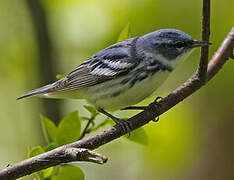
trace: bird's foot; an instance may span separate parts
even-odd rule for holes
[[[160,102],[163,98],[159,96],[157,97],[156,98],[153,102],[148,105],[150,106],[155,105],[161,107],[162,105],[161,106]]]
[[[111,119],[117,124],[121,126],[121,127],[124,131],[124,133],[128,133],[130,137],[130,132],[131,130],[129,121],[120,119],[114,116],[107,112],[103,109],[98,109],[98,111],[109,117]]]
[[[158,122],[159,120],[159,116],[155,117],[157,118],[152,119],[153,122]]]
[[[162,105],[161,106],[160,102],[163,98],[159,96],[157,97],[156,98],[153,102],[149,104],[149,107],[153,105],[155,105],[161,107]],[[151,121],[155,122],[158,122],[159,120],[159,116],[156,117],[156,118]]]
[[[118,119],[120,118],[114,118],[116,119],[112,119],[114,120],[116,124],[120,125],[122,129],[123,129],[126,134],[127,132],[129,137],[130,135],[130,131],[131,131],[130,127],[130,123],[126,120]]]

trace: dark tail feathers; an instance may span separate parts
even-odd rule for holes
[[[54,90],[55,85],[54,87],[54,83],[52,84],[50,84],[37,89],[31,91],[26,93],[21,96],[17,98],[17,100],[22,99],[28,97],[35,96],[40,94],[44,94],[52,91],[53,88]]]

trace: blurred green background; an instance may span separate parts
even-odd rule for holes
[[[168,0],[53,0],[33,0],[0,0],[0,7],[0,139],[0,169],[8,164],[12,164],[25,158],[29,147],[45,143],[43,139],[39,115],[41,113],[51,118],[57,123],[59,119],[71,111],[78,110],[82,116],[88,113],[82,106],[86,101],[64,100],[43,100],[36,98],[27,99],[20,101],[15,101],[18,96],[27,91],[55,80],[55,75],[61,73],[67,73],[96,52],[116,42],[119,34],[125,25],[130,21],[132,29],[132,36],[138,36],[162,28],[175,28],[183,30],[196,39],[201,39],[201,0],[180,0],[176,1]],[[222,179],[230,180],[234,179],[234,94],[234,81],[233,77],[234,61],[229,60],[224,67],[206,86],[160,117],[159,123],[150,123],[144,127],[148,135],[148,147],[120,138],[96,150],[110,158],[108,163],[102,166],[88,163],[77,163],[84,171],[87,180],[120,180],[140,180],[144,179],[155,180],[211,179],[215,180]],[[234,0],[213,0],[211,8],[211,39],[212,45],[210,51],[211,55],[215,52],[222,41],[233,25],[234,13],[233,9],[234,5]],[[165,96],[182,83],[195,71],[199,60],[199,50],[196,50],[171,76],[161,88],[157,91],[159,96]],[[123,113],[115,112],[123,117],[134,115],[127,112]],[[145,100],[142,104],[149,103],[153,98]],[[21,178],[23,179],[32,179],[32,176]]]

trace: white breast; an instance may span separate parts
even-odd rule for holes
[[[123,80],[123,76],[122,78],[115,79],[86,89],[86,94],[85,99],[98,108],[102,108],[107,110],[111,110],[111,111],[120,109],[129,106],[133,105],[141,101],[152,94],[166,79],[168,76],[170,72],[166,71],[160,71],[151,76],[135,84],[133,87],[129,88],[129,84],[127,84],[123,85],[119,83]]]

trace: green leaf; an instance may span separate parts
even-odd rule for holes
[[[127,139],[137,143],[139,143],[143,145],[148,145],[148,136],[145,130],[141,127],[131,132],[130,136],[128,135],[123,136],[127,138]]]
[[[53,169],[55,168],[51,167],[46,169],[41,170],[41,171],[43,175],[44,179],[46,179],[50,177],[51,177],[52,173],[53,173]]]
[[[30,158],[36,156],[45,152],[45,150],[40,146],[36,146],[34,147],[29,149],[28,156]]]
[[[66,166],[61,166],[59,169],[58,174],[53,176],[52,179],[53,180],[84,180],[85,178],[84,179],[84,174],[82,170],[78,167],[73,165],[64,165]]]
[[[128,23],[121,32],[118,38],[117,42],[123,41],[124,40],[130,38],[131,34],[131,30],[130,23]]]
[[[59,80],[65,77],[67,75],[65,74],[58,74],[57,76],[56,74],[56,78]]]
[[[51,167],[46,169],[45,169],[37,172],[37,174],[41,180],[48,178],[49,178],[53,171],[53,167]],[[30,149],[29,150],[28,156],[29,158],[32,157],[36,156],[45,152],[45,151],[41,146],[37,146],[35,147],[34,147]]]
[[[56,142],[57,145],[59,146],[73,142],[79,139],[81,131],[81,120],[78,115],[78,111],[74,111],[65,116],[60,123],[58,127]]]
[[[54,142],[56,138],[57,131],[57,127],[56,126],[51,120],[46,117],[42,115],[40,115],[42,127],[44,136],[48,144]]]
[[[49,144],[44,148],[46,152],[54,149],[57,147],[54,142]]]
[[[99,113],[96,109],[96,108],[92,106],[84,105],[84,108],[90,112],[91,116],[92,117],[96,117]]]

